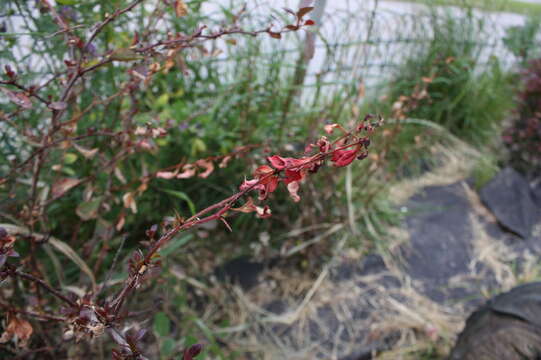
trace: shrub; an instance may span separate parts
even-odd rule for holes
[[[517,169],[529,175],[537,175],[541,174],[541,59],[537,59],[529,62],[529,64],[522,73],[522,88],[518,94],[518,107],[510,125],[505,129],[503,137],[504,142],[509,150],[510,156],[510,163]]]
[[[140,1],[57,2],[73,6],[54,6],[46,0],[34,4],[9,1],[2,11],[23,16],[23,25],[14,21],[0,41],[5,45],[0,52],[4,73],[0,81],[0,90],[3,94],[1,118],[0,196],[7,201],[0,203],[0,281],[8,285],[0,289],[8,303],[0,302],[4,312],[2,342],[9,342],[0,355],[22,354],[20,348],[29,344],[31,355],[55,358],[69,356],[73,351],[92,356],[104,352],[87,342],[74,347],[72,343],[100,337],[107,331],[112,341],[103,343],[116,359],[142,359],[141,343],[151,343],[137,318],[141,299],[150,296],[152,282],[166,256],[182,247],[193,234],[176,235],[197,225],[216,221],[231,230],[228,220],[236,212],[254,212],[263,219],[271,214],[269,206],[249,199],[239,204],[241,198],[256,189],[261,202],[283,182],[290,196],[298,202],[300,181],[329,160],[339,168],[365,156],[369,142],[365,134],[380,124],[362,120],[351,133],[336,124],[327,126],[327,133],[342,131],[335,142],[322,137],[301,157],[248,155],[256,147],[273,148],[270,133],[277,128],[276,118],[268,120],[259,110],[289,103],[282,95],[267,99],[259,84],[260,71],[247,72],[239,84],[226,84],[208,59],[215,49],[204,46],[225,37],[233,47],[236,42],[231,36],[269,36],[276,39],[315,24],[307,18],[310,5],[295,11],[286,8],[286,23],[247,30],[241,26],[243,11],[228,14],[220,26],[202,27],[196,14],[201,2],[159,1],[152,10]],[[163,356],[173,356],[178,346],[184,347],[183,359],[190,359],[202,350],[187,336],[175,342],[167,316],[160,312],[154,316],[154,330]],[[243,157],[256,164],[266,157],[270,165],[259,165],[251,178],[237,190],[244,165],[233,160]],[[248,132],[257,132],[258,144],[244,144]],[[18,56],[26,40],[31,44],[31,51]],[[41,330],[38,321],[54,324],[46,331]],[[190,331],[176,328],[175,335],[185,335]],[[223,181],[205,182],[212,174]],[[209,187],[218,188],[217,194],[209,195]],[[119,269],[124,258],[128,269]],[[173,207],[178,213],[165,217]],[[268,73],[279,78],[275,68]],[[239,90],[224,93],[226,87]],[[27,32],[17,32],[22,26]]]

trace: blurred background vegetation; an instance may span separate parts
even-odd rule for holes
[[[386,251],[386,231],[402,217],[388,191],[395,182],[417,176],[446,160],[440,155],[460,142],[476,148],[483,156],[471,173],[478,187],[509,159],[508,147],[513,149],[512,157],[530,161],[520,152],[531,152],[533,148],[512,144],[530,141],[539,149],[541,136],[538,129],[524,135],[517,129],[504,145],[501,139],[504,129],[528,128],[527,121],[539,123],[539,112],[528,113],[518,95],[523,89],[522,78],[539,69],[528,64],[539,56],[539,18],[522,15],[516,0],[499,12],[476,1],[456,7],[383,1],[357,2],[329,2],[314,31],[317,35],[315,58],[306,60],[306,32],[285,35],[280,41],[265,37],[228,37],[189,51],[184,66],[157,73],[151,85],[136,94],[137,109],[132,126],[164,127],[166,136],[155,139],[151,151],[141,151],[117,161],[114,167],[102,168],[119,154],[107,136],[94,136],[77,143],[83,150],[58,147],[51,150],[37,188],[41,198],[50,199],[51,186],[64,177],[92,180],[46,206],[45,221],[30,225],[34,231],[58,238],[77,251],[101,282],[111,270],[113,282],[126,274],[126,259],[144,238],[146,229],[177,213],[185,217],[236,192],[243,179],[270,154],[293,155],[303,153],[305,145],[318,139],[326,123],[355,124],[368,113],[380,114],[388,121],[372,141],[371,156],[342,173],[324,168],[303,187],[301,203],[292,203],[285,192],[277,192],[269,202],[274,216],[263,221],[247,214],[231,219],[232,234],[217,223],[179,235],[161,252],[164,270],[161,279],[142,291],[147,297],[137,306],[141,311],[153,305],[153,328],[162,360],[171,358],[183,348],[203,339],[208,343],[201,358],[238,359],[239,353],[220,330],[234,325],[228,296],[212,290],[212,276],[216,267],[243,255],[266,264],[300,245],[310,244],[286,259],[291,271],[314,275],[342,240],[363,252]],[[64,68],[64,43],[52,35],[58,28],[37,2],[4,0],[0,12],[0,65],[15,68],[22,84],[40,84]],[[122,115],[130,111],[131,102],[120,99],[84,110],[93,100],[113,94],[127,77],[128,64],[117,61],[96,72],[81,86],[79,100],[70,110],[70,117],[81,116],[71,134],[83,134],[92,127],[116,132],[123,127]],[[0,177],[8,177],[14,165],[25,160],[36,146],[29,139],[39,136],[47,119],[39,108],[19,112],[15,120],[5,117],[18,109],[13,103],[0,98]],[[152,178],[136,199],[137,213],[124,206],[122,194],[139,191],[141,177],[182,162],[191,163],[203,158],[226,155],[245,145],[255,146],[206,178],[172,179]],[[167,17],[162,36],[169,31],[189,33],[201,23],[213,28],[229,22],[242,4],[234,1],[192,0],[187,17]],[[0,185],[0,223],[30,226],[23,220],[31,187],[29,173],[23,173]],[[135,31],[144,34],[146,21],[155,5],[151,2],[121,17],[99,36],[99,51],[129,47]],[[57,9],[84,34],[88,27],[128,2],[123,0],[56,0]],[[60,251],[39,247],[36,251],[42,271],[52,285],[61,288],[74,283],[87,287],[80,268]],[[280,6],[294,7],[298,4],[250,2],[241,22],[245,28],[260,28],[272,15],[277,23],[286,16]],[[29,253],[29,243],[17,242],[18,253]],[[529,14],[539,13],[541,5],[527,4]],[[52,84],[42,96],[54,95],[60,87]],[[321,241],[310,241],[331,229],[335,229]],[[99,149],[96,155],[88,156],[87,149]],[[117,266],[112,268],[114,256],[119,258]]]

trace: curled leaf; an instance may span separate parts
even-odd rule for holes
[[[267,205],[263,206],[265,207],[256,207],[257,216],[260,218],[267,218],[271,216],[271,211],[269,206]]]
[[[288,184],[287,183],[287,188],[290,195],[294,202],[299,202],[300,200],[300,196],[298,195],[299,185],[298,181],[293,181]]]
[[[358,149],[353,149],[349,150],[338,150],[334,151],[331,161],[333,162],[336,167],[341,167],[349,165],[352,161],[356,158],[359,151]]]
[[[186,4],[185,4],[183,0],[176,0],[174,5],[175,7],[175,13],[177,17],[182,17],[187,15],[188,13],[188,8]]]
[[[18,346],[22,347],[26,347],[29,339],[33,332],[33,328],[29,322],[25,320],[12,315],[6,328],[4,332],[0,338],[0,343],[5,343],[9,341],[14,338],[18,341]]]
[[[52,189],[52,194],[54,198],[57,198],[62,196],[71,189],[79,184],[81,181],[80,179],[72,178],[63,178],[58,180],[53,184]]]
[[[244,213],[248,213],[255,212],[256,210],[256,206],[255,206],[252,198],[250,197],[249,197],[245,204],[237,208],[231,208],[231,210]]]
[[[314,7],[308,6],[304,7],[301,7],[297,12],[297,16],[299,19],[310,12],[314,9]]]
[[[134,195],[132,192],[127,192],[129,193],[124,194],[122,200],[123,198],[123,203],[125,208],[130,208],[133,214],[137,213],[137,206]]]
[[[197,166],[202,168],[206,170],[198,175],[198,177],[203,178],[207,178],[214,170],[214,165],[212,161],[202,159],[200,160],[199,160],[195,163]]]
[[[219,165],[219,168],[225,168],[228,164],[232,158],[232,156],[228,156],[230,155],[226,156],[222,159],[222,160]]]
[[[340,125],[336,123],[332,123],[334,124],[328,124],[324,126],[325,133],[332,134],[335,128],[337,128],[342,129],[341,125]]]
[[[83,155],[86,159],[90,159],[94,157],[97,153],[98,152],[98,148],[88,149],[74,143],[73,142],[73,147]]]
[[[164,171],[160,171],[156,173],[156,176],[157,178],[170,179],[174,178],[177,174],[177,172]]]
[[[66,102],[59,101],[57,102],[53,102],[48,105],[48,108],[52,110],[58,110],[58,111],[66,109],[68,105]]]
[[[190,178],[194,176],[196,172],[196,169],[194,165],[192,164],[187,164],[182,167],[182,172],[177,175],[176,178],[183,179]]]
[[[32,105],[31,101],[28,96],[21,92],[14,92],[5,88],[1,87],[0,86],[0,91],[1,91],[5,94],[6,94],[10,101],[23,108],[27,109],[31,109]]]

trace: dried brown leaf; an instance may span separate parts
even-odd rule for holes
[[[71,189],[81,183],[81,179],[71,178],[61,178],[54,183],[52,187],[52,196],[55,198],[60,197],[70,190]]]
[[[53,102],[48,105],[48,108],[52,110],[62,110],[66,109],[68,105],[66,102],[59,101],[57,102]]]
[[[308,6],[304,7],[301,7],[297,12],[297,16],[299,19],[310,12],[314,9],[314,7]]]
[[[183,0],[176,0],[175,3],[175,13],[177,17],[182,17],[187,15],[188,13],[188,8],[186,4],[185,4]]]
[[[28,96],[21,92],[14,92],[5,88],[1,87],[0,86],[0,91],[1,91],[5,94],[6,94],[10,101],[11,101],[17,105],[26,109],[31,109],[32,105],[31,101]]]
[[[73,147],[82,154],[85,158],[90,159],[94,157],[97,153],[98,152],[98,148],[88,149],[74,143],[73,142]]]
[[[132,192],[127,192],[129,193],[124,194],[122,200],[123,198],[123,203],[125,208],[130,208],[133,214],[137,213],[137,206],[134,195]]]
[[[15,337],[20,347],[26,347],[29,339],[33,332],[33,329],[31,325],[28,321],[19,318],[15,316],[11,316],[8,324],[4,332],[0,338],[0,343],[5,343],[9,341]]]

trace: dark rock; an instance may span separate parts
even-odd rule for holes
[[[532,192],[528,181],[512,168],[508,167],[501,171],[486,185],[480,191],[480,196],[482,201],[493,213],[504,228],[516,234],[525,239],[530,237],[534,225],[541,220],[541,210],[534,201]]]
[[[377,254],[368,254],[361,259],[360,264],[358,261],[350,259],[345,259],[339,264],[331,270],[331,276],[333,281],[342,281],[351,280],[355,277],[376,274],[387,270],[382,257]]]
[[[346,356],[341,358],[340,360],[371,360],[372,358],[372,352],[374,352],[370,349],[371,350],[362,350],[356,351]]]
[[[374,358],[373,354],[376,354],[376,358],[379,352],[385,351],[391,349],[397,342],[400,338],[400,334],[398,333],[388,335],[382,339],[374,340],[375,341],[365,343],[364,346],[360,346],[359,349],[352,352],[340,358],[340,360],[370,360]]]
[[[517,287],[490,300],[468,318],[464,329],[459,336],[455,346],[451,353],[450,360],[481,360],[485,359],[498,360],[532,360],[539,359],[541,355],[541,282],[537,282]]]
[[[518,286],[508,292],[499,295],[487,304],[491,310],[500,314],[511,316],[515,317],[524,321],[529,322],[541,329],[541,282],[535,282],[533,283],[525,284]]]
[[[255,262],[244,256],[234,259],[219,267],[215,271],[217,278],[221,281],[230,281],[231,283],[235,283],[241,286],[244,290],[248,290],[257,285],[259,276],[265,268],[262,263]]]
[[[536,182],[532,187],[532,191],[533,199],[537,206],[537,207],[541,209],[541,178],[536,181]]]
[[[263,306],[263,308],[267,311],[272,313],[276,315],[278,315],[282,314],[286,312],[288,308],[288,305],[286,301],[278,299],[277,299]]]
[[[361,264],[360,275],[369,275],[379,273],[387,270],[387,268],[382,257],[377,254],[367,254],[362,260]]]
[[[410,214],[406,219],[406,224],[410,234],[410,246],[403,249],[407,271],[411,277],[421,282],[423,287],[423,293],[436,301],[441,302],[450,296],[444,291],[451,277],[467,273],[472,256],[471,251],[472,231],[470,221],[471,208],[460,183],[451,185],[428,187],[423,192],[411,198],[407,205]]]

